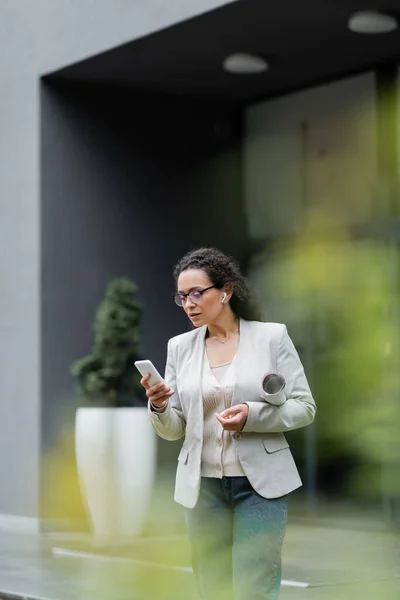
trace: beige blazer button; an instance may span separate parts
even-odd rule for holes
[[[242,434],[238,432],[236,432],[233,437],[234,437],[234,439],[238,440],[242,439]]]

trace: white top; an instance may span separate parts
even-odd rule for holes
[[[212,372],[219,383],[220,383],[229,369],[232,363],[230,362],[228,363],[227,363],[210,367]]]
[[[210,368],[206,351],[203,362],[202,385],[204,424],[204,435],[201,460],[201,475],[205,477],[223,478],[221,476],[241,476],[245,475],[237,455],[235,445],[231,435],[235,432],[224,431],[214,413],[220,413],[231,406],[235,382],[235,370],[234,366],[235,358],[232,362]]]

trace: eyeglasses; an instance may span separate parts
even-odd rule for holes
[[[212,285],[202,290],[191,290],[188,294],[178,293],[174,293],[173,298],[174,302],[181,308],[186,302],[189,297],[192,302],[197,303],[201,300],[203,294],[207,291],[211,289],[216,287],[216,285]]]

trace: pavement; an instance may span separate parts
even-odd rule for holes
[[[89,534],[44,534],[37,536],[25,536],[9,533],[0,536],[0,599],[50,600],[189,600],[195,597],[189,563],[188,545],[185,536],[179,535],[156,536],[150,535],[105,548],[94,542]],[[337,523],[333,518],[330,523],[314,519],[294,519],[289,524],[284,546],[283,577],[285,582],[279,600],[400,600],[400,536],[386,527],[373,527],[367,522],[363,528],[357,520]]]

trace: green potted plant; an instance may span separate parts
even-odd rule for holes
[[[143,388],[140,384],[140,374],[133,366],[135,361],[141,359],[141,333],[140,328],[143,309],[137,295],[137,286],[127,278],[119,278],[113,280],[108,284],[104,298],[97,309],[94,321],[94,343],[90,354],[74,362],[71,367],[71,373],[76,379],[80,395],[90,403],[114,408],[132,406],[142,406],[146,403],[146,399]]]
[[[123,277],[112,280],[108,285],[105,294],[96,311],[93,325],[94,339],[91,353],[71,364],[71,373],[76,380],[78,392],[84,406],[77,409],[75,434],[77,463],[81,489],[95,536],[104,540],[135,535],[139,532],[146,513],[154,480],[156,449],[155,437],[148,418],[146,397],[140,382],[140,376],[133,363],[141,357],[141,331],[142,305],[138,298],[137,287],[131,280]]]

